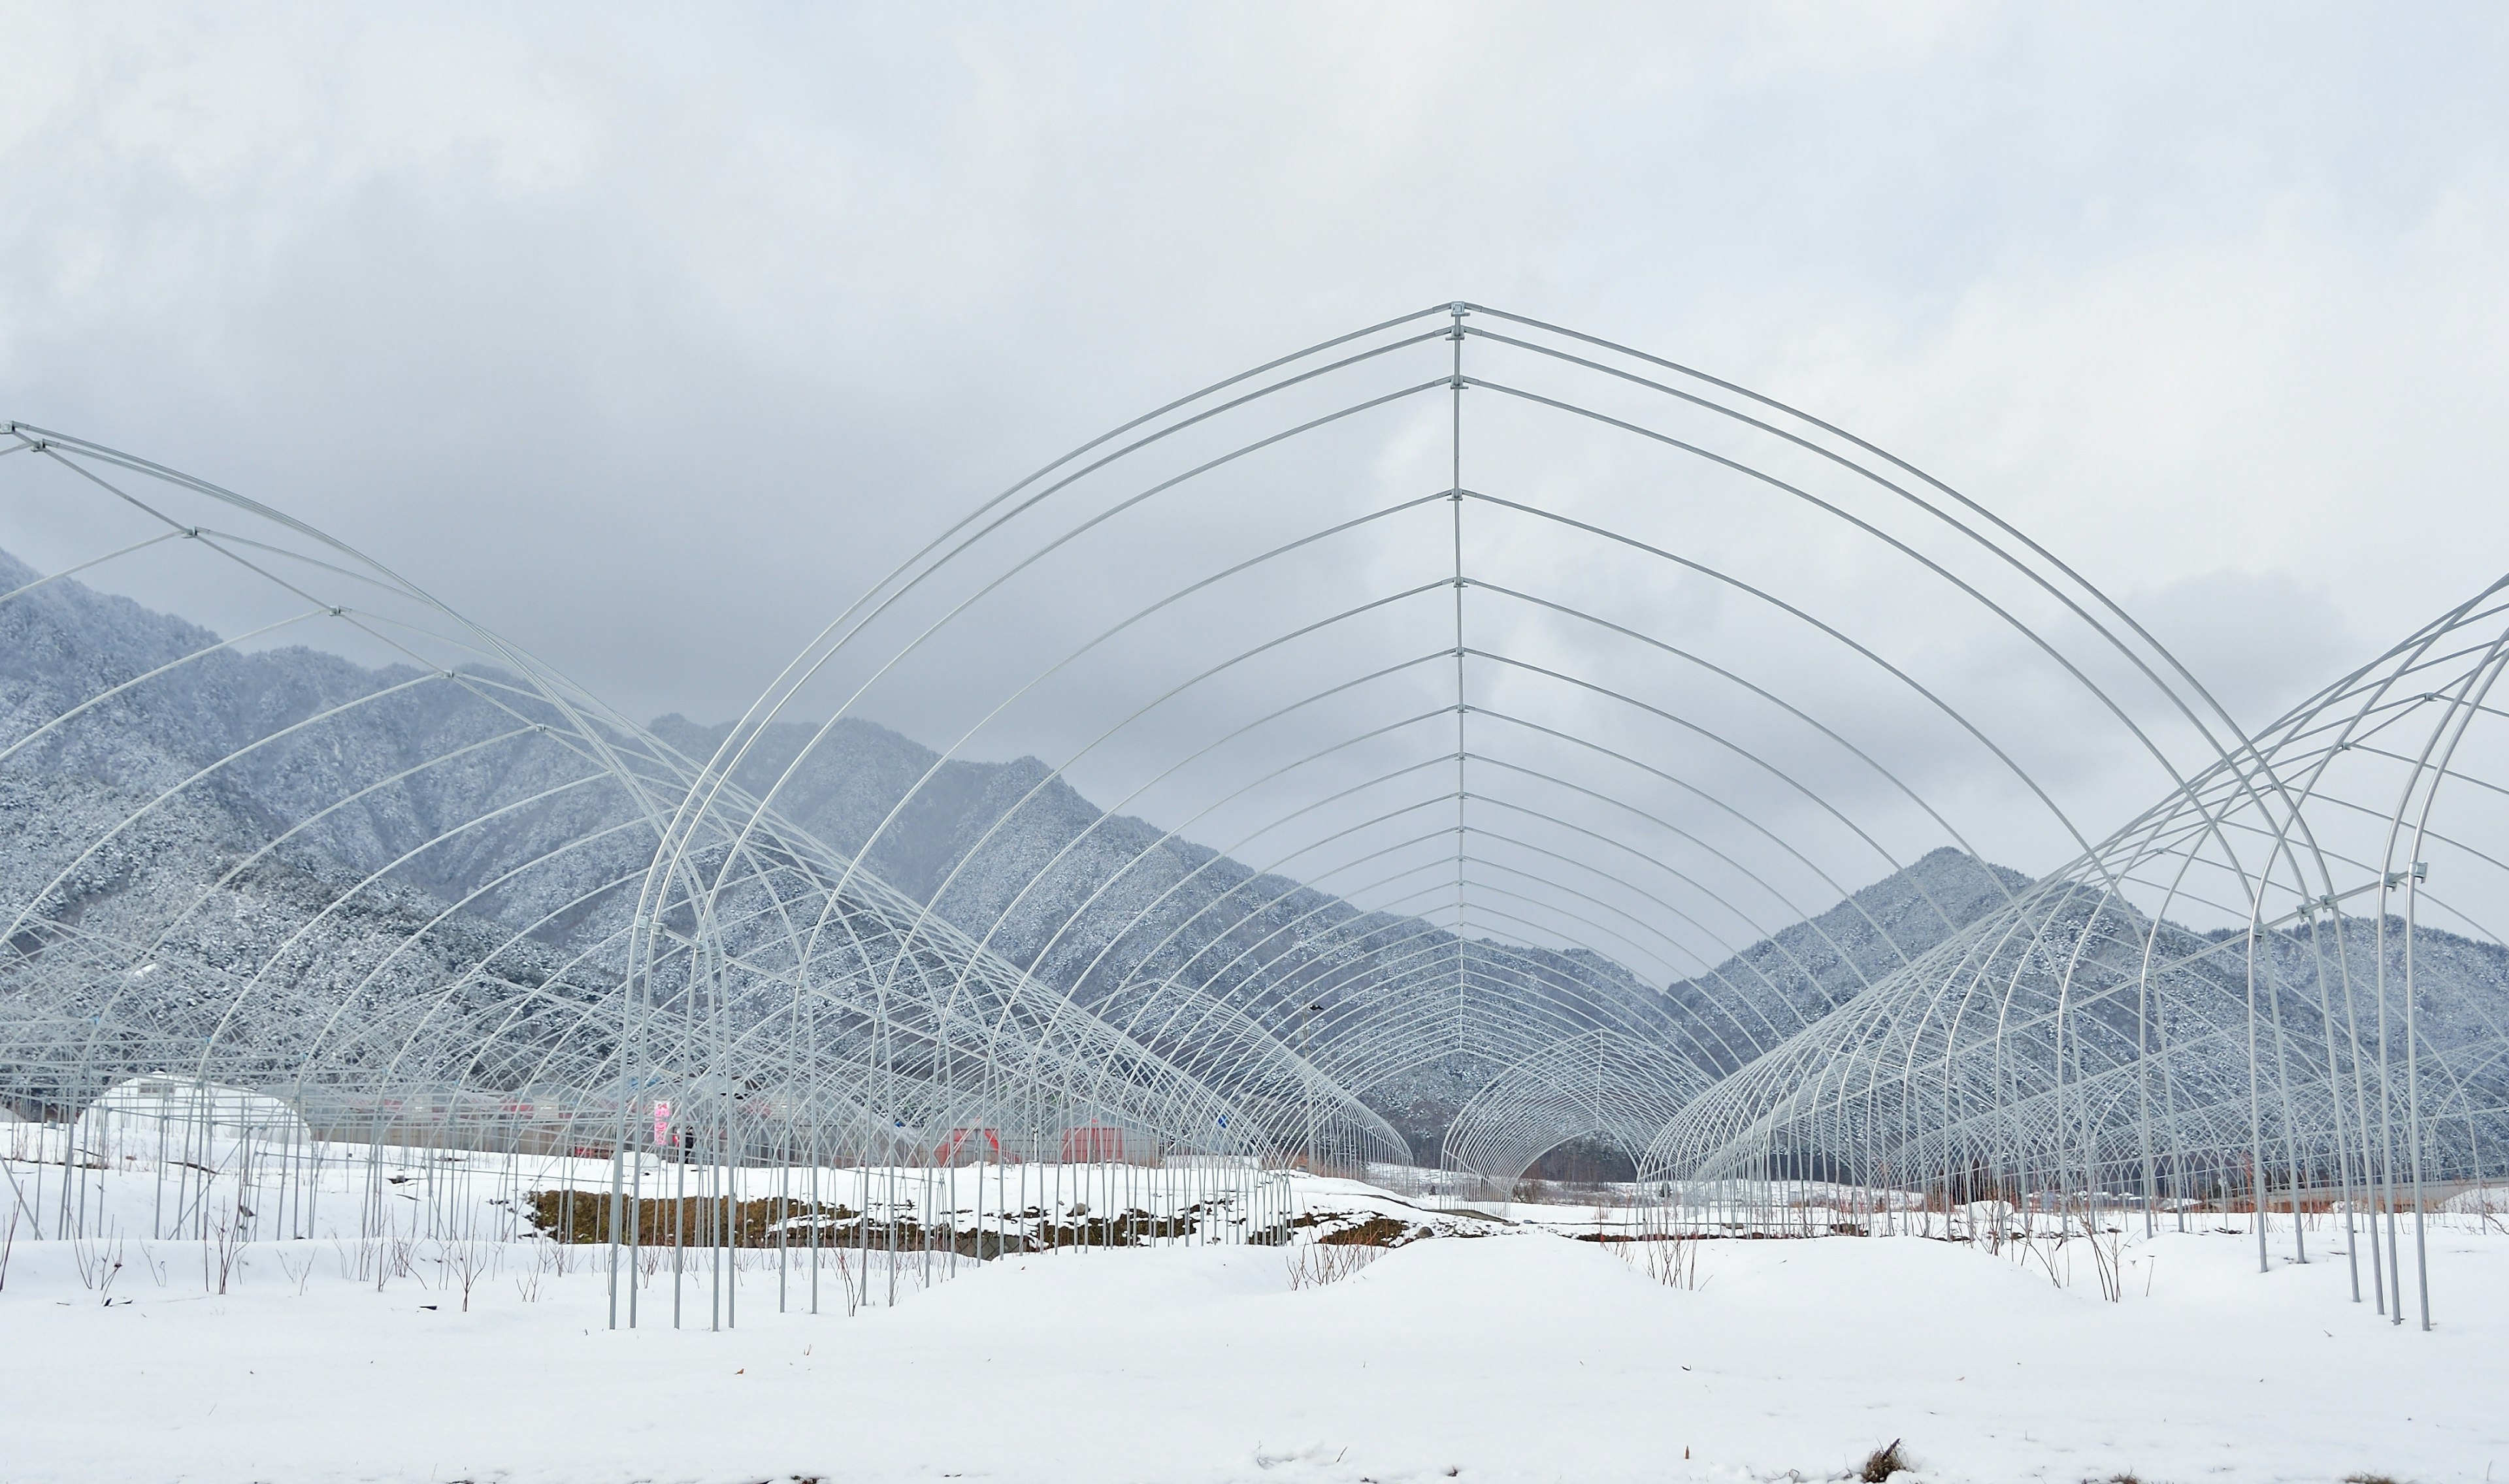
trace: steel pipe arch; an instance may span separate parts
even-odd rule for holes
[[[1726,380],[1562,326],[1459,301],[1317,342],[1125,421],[978,504],[841,611],[705,756],[663,741],[377,563],[255,501],[94,443],[15,424],[0,444],[0,490],[26,490],[51,569],[0,569],[0,626],[101,625],[119,647],[74,686],[55,654],[1,673],[0,777],[15,831],[0,894],[0,1089],[21,1109],[78,1108],[125,1077],[167,1070],[283,1096],[320,1128],[403,1128],[494,1100],[511,1137],[628,1150],[654,1102],[704,1110],[724,1147],[765,1162],[925,1159],[970,1129],[1108,1127],[1176,1153],[1348,1169],[1431,1159],[1507,1184],[1562,1141],[1595,1137],[1627,1152],[1642,1185],[1803,1181],[2166,1208],[2211,1198],[2378,1209],[2378,1300],[2402,1317],[2401,1220],[2509,1136],[2509,1017],[2479,995],[2421,1021],[2432,974],[2509,988],[2497,677],[2509,658],[2501,587],[2478,595],[2251,736],[2123,607],[1990,508],[1838,427]],[[945,741],[856,821],[820,797],[881,718]],[[318,630],[341,654],[307,694],[259,695],[272,647]],[[146,617],[115,592],[206,609],[230,638]],[[220,723],[195,734],[167,718],[195,703]]]

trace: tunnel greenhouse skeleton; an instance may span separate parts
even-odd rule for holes
[[[2129,612],[1992,510],[1847,431],[1729,382],[1578,331],[1459,302],[1362,328],[1202,388],[1081,445],[967,512],[834,617],[738,722],[700,744],[629,719],[384,565],[242,494],[65,433],[8,424],[0,504],[0,1092],[21,1123],[8,1199],[34,1241],[85,1237],[131,1200],[106,1152],[155,1140],[155,1233],[311,1236],[317,1197],[370,1233],[407,1181],[559,1182],[553,1228],[605,1244],[615,1324],[653,1323],[633,1276],[651,1253],[767,1246],[816,1294],[827,1249],[980,1259],[1016,1246],[1293,1240],[1280,1172],[1435,1164],[1503,1190],[1572,1140],[1615,1151],[1653,1232],[1786,1227],[1812,1194],[1869,1223],[1961,1234],[2245,1219],[2263,1266],[2273,1220],[2340,1213],[2355,1296],[2428,1328],[2435,1300],[2425,1212],[2496,1172],[2509,1142],[2508,778],[2496,681],[2509,656],[2509,578],[2470,596],[2269,723],[2247,730]],[[908,713],[935,745],[876,790],[854,761],[868,719]],[[218,1171],[270,1169],[277,1206],[213,1207]],[[722,1293],[674,1320],[736,1322]]]

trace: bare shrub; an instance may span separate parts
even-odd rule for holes
[[[242,1255],[245,1243],[245,1229],[237,1216],[237,1206],[231,1203],[224,1208],[217,1211],[209,1226],[209,1239],[204,1243],[205,1289],[213,1279],[215,1292],[223,1296],[243,1269]]]
[[[1910,1469],[1912,1465],[1901,1451],[1901,1439],[1894,1438],[1891,1443],[1872,1452],[1862,1464],[1856,1476],[1864,1484],[1886,1484],[1893,1473]]]
[[[534,1244],[534,1263],[530,1273],[515,1280],[518,1293],[524,1303],[537,1303],[542,1296],[544,1279],[551,1265],[553,1243],[539,1243]]]
[[[2103,1230],[2095,1226],[2088,1231],[2087,1239],[2103,1299],[2112,1302],[2121,1302],[2123,1282],[2122,1235],[2116,1229]]]
[[[450,1245],[449,1278],[460,1282],[462,1294],[462,1311],[467,1314],[475,1282],[488,1270],[491,1260],[490,1245],[473,1238],[466,1238]]]
[[[840,1283],[844,1293],[847,1317],[852,1317],[857,1311],[862,1298],[857,1293],[848,1261],[847,1248],[841,1244],[834,1248]],[[869,1283],[867,1268],[862,1287],[867,1294]]]
[[[1292,1247],[1286,1255],[1291,1290],[1329,1285],[1366,1269],[1389,1249],[1377,1245],[1319,1243]]]
[[[415,1241],[389,1232],[377,1243],[375,1274],[377,1291],[382,1291],[390,1279],[411,1277],[415,1270]]]
[[[110,1291],[123,1267],[123,1241],[116,1235],[100,1242],[71,1242],[72,1255],[83,1286],[97,1294],[108,1308],[112,1302]]]
[[[1650,1279],[1667,1286],[1687,1290],[1697,1290],[1702,1284],[1698,1259],[1701,1238],[1692,1235],[1676,1234],[1663,1237],[1653,1237],[1613,1244],[1623,1258]]]

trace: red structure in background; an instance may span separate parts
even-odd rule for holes
[[[1066,1163],[1122,1162],[1125,1157],[1124,1130],[1110,1126],[1081,1126],[1065,1131],[1061,1156]]]
[[[1001,1146],[997,1131],[992,1128],[961,1128],[952,1130],[935,1151],[935,1164],[945,1166],[954,1164],[961,1151],[970,1141],[980,1138],[990,1149],[993,1161],[997,1163],[1001,1161]]]

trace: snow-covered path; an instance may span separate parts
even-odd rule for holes
[[[1291,1292],[1281,1250],[1209,1246],[1013,1258],[860,1317],[775,1316],[771,1281],[749,1280],[737,1332],[605,1331],[599,1278],[577,1272],[527,1305],[509,1278],[483,1284],[467,1316],[458,1296],[403,1280],[385,1291],[318,1277],[304,1290],[260,1267],[232,1294],[202,1297],[197,1274],[123,1281],[134,1303],[99,1309],[56,1243],[19,1247],[0,1305],[0,1477],[15,1483],[124,1480],[966,1478],[1182,1484],[1206,1480],[1648,1480],[1833,1474],[1896,1436],[1929,1479],[2337,1479],[2363,1469],[2424,1482],[2509,1474],[2509,1239],[2435,1232],[2443,1327],[2426,1336],[2347,1304],[2340,1257],[2257,1276],[2248,1238],[2175,1235],[2129,1246],[2129,1297],[2118,1305],[1965,1247],[1908,1238],[1706,1243],[1700,1291],[1663,1287],[1598,1246],[1541,1235],[1420,1242],[1333,1286]]]

